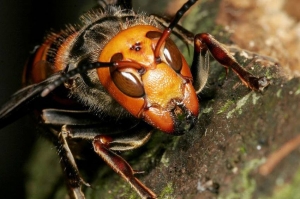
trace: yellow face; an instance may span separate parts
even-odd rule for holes
[[[187,109],[190,115],[197,115],[199,106],[196,94],[192,86],[192,76],[188,66],[185,60],[173,42],[169,39],[163,44],[160,50],[160,59],[158,62],[154,55],[154,50],[161,35],[162,31],[153,26],[145,25],[138,25],[127,29],[120,32],[106,44],[99,57],[98,62],[113,62],[120,63],[118,66],[101,68],[97,69],[98,75],[101,83],[106,88],[110,95],[135,117],[144,119],[148,123],[159,129],[171,133],[174,129],[175,122],[176,118],[173,113],[179,103],[181,108],[176,111],[183,115]]]

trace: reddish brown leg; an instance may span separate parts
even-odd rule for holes
[[[267,85],[268,87],[269,82],[266,77],[261,77],[259,78],[254,76],[243,68],[239,64],[235,59],[226,49],[223,45],[213,38],[214,37],[207,33],[202,33],[196,35],[194,39],[194,51],[195,49],[193,63],[191,68],[192,72],[195,77],[195,86],[197,91],[202,89],[204,85],[200,82],[206,82],[207,78],[206,75],[203,79],[203,74],[201,74],[201,69],[209,67],[207,50],[209,51],[214,58],[228,70],[229,67],[236,73],[244,84],[248,87],[253,90],[263,90]]]
[[[130,122],[126,120],[119,120],[119,123],[96,119],[97,121],[93,120],[94,116],[85,111],[71,111],[52,109],[44,109],[42,117],[46,124],[59,125],[66,124],[61,127],[61,132],[50,132],[50,135],[55,134],[54,140],[61,158],[61,162],[67,182],[70,198],[75,199],[84,199],[85,197],[81,190],[81,185],[91,186],[80,177],[80,176],[75,159],[69,147],[68,141],[75,139],[81,139],[92,140],[95,152],[102,157],[104,161],[120,175],[127,180],[142,198],[156,198],[155,194],[138,180],[133,174],[140,173],[133,170],[129,164],[124,159],[113,152],[114,151],[125,151],[134,149],[146,143],[151,136],[153,127],[143,122],[136,123],[136,121]],[[102,131],[108,131],[107,128],[113,133],[103,134]],[[105,128],[100,128],[105,121]],[[82,118],[88,118],[87,122],[82,120]],[[80,123],[77,121],[83,121]]]
[[[142,198],[149,199],[157,198],[157,196],[134,176],[135,172],[127,162],[120,156],[115,153],[111,150],[110,149],[110,144],[114,142],[114,140],[110,137],[102,135],[98,136],[96,136],[93,142],[94,149],[97,154],[102,157],[105,162],[117,173],[129,183],[136,191]]]
[[[57,143],[59,156],[61,157],[61,161],[60,162],[66,177],[66,181],[68,189],[69,195],[72,199],[85,199],[85,197],[81,190],[81,185],[84,184],[87,186],[91,186],[83,180],[80,176],[78,168],[73,155],[70,149],[66,140],[68,136],[68,132],[65,131],[65,126],[63,126],[62,129],[61,133],[59,133],[58,137],[58,141]]]

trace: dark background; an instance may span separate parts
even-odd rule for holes
[[[80,14],[92,7],[96,2],[92,0],[85,1],[77,0],[68,0],[60,1],[56,0],[48,1],[33,0],[19,1],[0,0],[0,5],[0,97],[0,106],[16,91],[21,88],[21,80],[23,68],[30,51],[37,45],[41,43],[46,32],[52,30],[59,30],[64,27],[64,24],[79,22],[78,18]],[[25,198],[25,193],[24,184],[26,176],[24,169],[26,162],[30,155],[30,153],[36,139],[41,139],[37,133],[34,125],[29,118],[25,117],[0,130],[0,188],[1,198]],[[150,8],[150,12],[159,12],[156,7],[150,6],[144,0],[141,4],[135,4],[136,10],[145,10],[144,7]],[[151,5],[159,5],[152,1]],[[51,172],[51,167],[48,171]]]

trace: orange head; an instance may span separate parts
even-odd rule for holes
[[[162,31],[150,25],[139,25],[131,27],[120,32],[107,43],[100,55],[98,61],[101,62],[117,62],[122,64],[107,68],[98,68],[97,70],[100,81],[112,97],[134,116],[143,119],[148,123],[157,128],[165,132],[170,133],[180,134],[189,129],[198,113],[199,105],[196,93],[192,85],[192,76],[188,65],[180,52],[172,40],[168,38],[163,44],[160,50],[159,60],[153,55],[158,41],[162,35]]]

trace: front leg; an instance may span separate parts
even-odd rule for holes
[[[67,141],[68,133],[65,128],[67,126],[63,126],[61,131],[58,136],[58,141],[56,145],[58,153],[61,159],[60,162],[62,169],[64,172],[65,177],[69,195],[71,199],[85,199],[85,197],[81,190],[81,185],[84,184],[87,186],[91,186],[89,184],[84,181],[81,177],[74,157],[70,149]]]
[[[194,55],[193,62],[191,68],[192,73],[194,76],[194,86],[198,94],[202,89],[206,82],[208,77],[209,59],[208,50],[214,58],[228,70],[230,68],[235,72],[244,84],[248,87],[253,90],[263,90],[267,85],[268,87],[269,82],[266,77],[261,77],[259,78],[254,76],[243,68],[235,59],[226,49],[226,48],[209,34],[207,33],[202,33],[196,35],[194,39]]]
[[[143,143],[148,139],[144,139],[150,137],[148,124],[145,128],[135,122],[137,121],[119,120],[118,123],[111,121],[109,117],[101,118],[104,120],[100,120],[86,111],[67,110],[57,109],[43,109],[41,116],[45,125],[45,130],[50,131],[47,135],[53,142],[57,149],[58,154],[60,157],[60,162],[65,178],[70,198],[75,199],[84,199],[85,197],[81,190],[81,185],[91,186],[82,179],[73,154],[69,146],[69,142],[74,138],[88,140],[93,140],[96,136],[114,133],[114,136],[119,136],[124,134],[129,136],[122,136],[123,140],[123,144],[126,140],[130,140],[131,145],[138,146],[138,143]],[[111,144],[111,148],[115,145],[119,147],[118,139],[112,137],[117,143]],[[133,130],[134,135],[130,136],[131,134],[127,132],[130,131]],[[133,147],[127,146],[127,150]],[[141,129],[141,133],[137,132]],[[137,126],[137,130],[135,130]]]
[[[67,125],[63,128],[66,133],[68,139],[81,138],[91,140],[93,144],[94,150],[109,166],[132,186],[139,195],[143,198],[156,198],[155,194],[134,176],[137,172],[133,170],[129,164],[120,156],[113,151],[125,151],[134,149],[141,146],[147,142],[151,136],[152,132],[152,127],[145,123],[141,122],[129,130],[112,134],[101,134],[93,130],[94,126],[90,126],[88,125],[83,128],[77,125]],[[67,158],[69,163],[71,158]],[[71,189],[74,190],[80,190],[78,186],[78,189]],[[74,171],[78,171],[75,168]],[[81,178],[77,178],[77,180]]]
[[[157,198],[156,194],[153,192],[134,176],[137,172],[133,170],[131,166],[120,156],[116,154],[113,150],[122,150],[120,151],[130,150],[138,147],[144,144],[149,139],[151,134],[151,129],[150,132],[135,132],[131,133],[125,137],[120,135],[117,137],[113,136],[101,135],[95,137],[93,143],[94,149],[97,154],[117,173],[130,184],[141,197],[145,199],[152,199]]]

